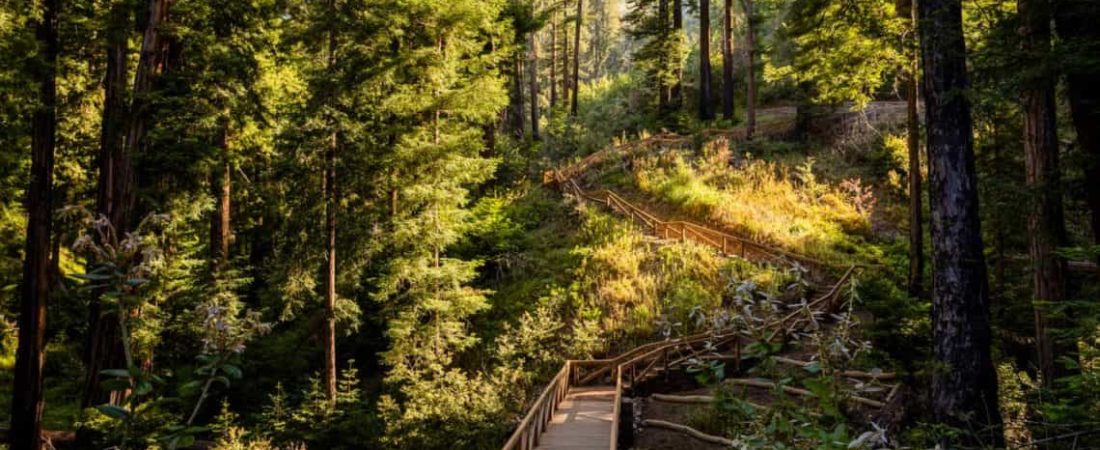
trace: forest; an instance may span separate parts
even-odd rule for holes
[[[1098,449],[1100,436],[1100,0],[0,0],[0,447],[12,450],[631,449]]]

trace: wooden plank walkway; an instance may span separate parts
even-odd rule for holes
[[[540,437],[536,449],[549,450],[608,450],[610,442],[615,391],[614,386],[592,386],[590,387],[571,387],[565,399],[559,405],[552,418],[546,431]]]

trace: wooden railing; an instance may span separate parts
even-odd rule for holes
[[[588,385],[609,375],[615,386],[609,450],[617,450],[623,394],[625,389],[633,388],[660,367],[665,371],[701,356],[702,351],[695,346],[709,341],[712,348],[719,348],[723,345],[734,343],[734,372],[740,372],[742,341],[735,331],[726,330],[721,332],[710,331],[670,340],[654,342],[642,345],[611,359],[577,360],[567,360],[533,403],[502,450],[530,450],[535,448],[558,406],[572,387]],[[858,268],[852,265],[829,291],[808,303],[806,307],[814,311],[828,312],[835,308],[843,287],[847,285]],[[788,331],[800,326],[809,320],[800,309],[781,318],[777,325]]]
[[[567,360],[543,390],[501,450],[530,450],[535,448],[558,406],[572,387],[587,385],[609,374],[614,381],[615,390],[609,450],[617,450],[623,392],[625,388],[632,388],[660,367],[666,372],[700,354],[694,345],[710,341],[715,348],[731,342],[736,344],[733,360],[739,372],[741,359],[741,340],[736,333],[728,331],[722,333],[706,332],[685,337],[641,345],[612,359],[580,360]],[[794,260],[806,265],[821,267],[840,267],[835,264],[793,253],[687,221],[665,221],[628,201],[610,190],[588,193],[576,182],[575,177],[616,150],[638,148],[656,142],[683,142],[688,138],[672,134],[661,134],[636,142],[605,148],[564,169],[548,171],[544,181],[556,183],[559,188],[580,200],[597,202],[628,216],[632,221],[650,228],[653,233],[666,239],[692,240],[712,247],[727,255],[737,254],[744,257]],[[850,280],[859,265],[852,265],[828,292],[807,304],[807,309],[828,311],[833,308],[842,289]],[[789,330],[810,319],[799,315],[801,310],[783,317],[777,325]],[[777,123],[760,134],[788,132],[794,124]],[[675,360],[668,355],[677,352]]]
[[[741,351],[741,338],[736,332],[727,332],[723,334],[706,333],[692,337],[661,342],[642,352],[637,352],[631,357],[617,364],[614,369],[615,389],[609,450],[617,450],[622,409],[622,398],[625,389],[634,388],[649,375],[654,374],[659,366],[666,373],[672,368],[701,355],[702,351],[695,348],[696,344],[711,341],[711,348],[718,348],[730,342],[734,343],[734,353],[735,371],[740,371]],[[675,351],[675,359],[671,356]]]
[[[744,258],[760,260],[778,261],[785,260],[796,261],[803,265],[818,268],[844,269],[849,266],[824,261],[771,246],[743,237],[716,230],[690,221],[665,221],[609,190],[602,190],[590,193],[583,190],[574,179],[559,177],[562,188],[577,198],[603,204],[609,208],[629,217],[632,222],[641,224],[650,229],[653,234],[665,239],[690,240],[713,248],[727,255],[738,255]]]
[[[595,367],[599,368],[611,364],[613,360],[603,359],[594,360],[568,360],[564,362],[561,368],[557,373],[548,383],[539,396],[532,404],[527,413],[517,426],[510,438],[503,446],[501,450],[530,450],[535,448],[541,435],[546,429],[560,403],[566,396],[571,387],[580,385],[579,380],[583,371]]]

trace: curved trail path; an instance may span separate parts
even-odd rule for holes
[[[733,352],[716,356],[730,361],[740,371],[742,337],[733,332],[707,333],[645,344],[611,359],[566,361],[525,415],[501,450],[559,449],[590,450],[618,450],[621,408],[625,391],[657,375],[681,368],[689,361],[714,351]],[[689,221],[667,221],[609,190],[585,191],[575,179],[612,155],[642,151],[653,145],[686,145],[696,137],[665,133],[626,143],[607,147],[561,169],[548,172],[543,179],[581,202],[589,201],[603,205],[627,217],[661,239],[691,240],[714,249],[724,256],[736,256],[760,262],[795,261],[818,272],[848,267],[826,293],[806,303],[805,307],[780,318],[769,326],[789,332],[810,325],[805,311],[826,313],[835,310],[841,293],[859,266],[846,266],[822,261]],[[757,126],[757,136],[785,136],[795,131],[795,110],[792,106],[761,110],[762,123]],[[709,129],[700,131],[705,137],[720,136],[730,140],[744,140],[744,127],[726,129]],[[895,102],[880,102],[869,109],[872,117],[889,117]],[[766,384],[767,380],[744,383]]]

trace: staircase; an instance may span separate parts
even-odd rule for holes
[[[536,449],[551,450],[607,450],[611,439],[611,432],[613,423],[615,391],[613,386],[572,387],[552,416],[543,435],[539,438]]]

